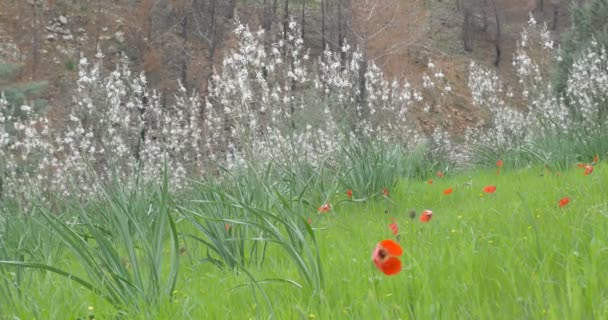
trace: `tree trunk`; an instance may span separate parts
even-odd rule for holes
[[[465,7],[463,11],[464,18],[463,27],[463,46],[465,51],[467,52],[471,52],[473,51],[471,39],[471,12],[469,8]]]
[[[498,67],[500,62],[501,56],[501,47],[500,49],[501,41],[501,23],[497,7],[495,0],[492,0],[493,4],[495,17],[496,27],[496,36],[495,47],[496,55],[494,63],[495,66]]]
[[[306,1],[302,1],[301,18],[301,38],[304,39],[305,35],[305,7]]]
[[[226,19],[231,20],[234,18],[234,13],[236,4],[236,0],[230,0],[228,1],[228,5],[227,7],[224,15]],[[213,0],[214,4],[212,5],[215,5],[216,0]]]
[[[284,11],[283,21],[284,41],[287,41],[288,28],[289,24],[289,0],[285,0]]]
[[[554,4],[553,5],[553,16],[552,21],[551,28],[554,32],[557,28],[558,19],[559,13],[559,5],[560,4],[556,3]]]
[[[185,15],[183,19],[181,24],[182,28],[181,34],[182,40],[182,57],[180,75],[180,79],[182,83],[185,88],[189,88],[187,77],[188,61],[188,54],[187,50],[188,46],[188,15]]]
[[[326,45],[325,40],[325,0],[321,0],[321,29],[322,37],[321,39],[322,43],[322,47],[321,45],[322,50],[325,50]]]
[[[34,20],[34,24],[32,32],[33,32],[32,37],[32,59],[33,57],[32,66],[32,80],[37,80],[37,71],[39,58],[38,55],[38,48],[39,44],[38,33],[38,14],[39,16],[38,7],[38,3],[36,0],[33,5]]]

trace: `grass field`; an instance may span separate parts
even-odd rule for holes
[[[514,171],[504,170],[499,175],[493,170],[478,170],[428,181],[400,180],[387,197],[380,196],[368,201],[355,201],[362,196],[355,193],[351,202],[339,186],[327,199],[333,208],[327,213],[319,213],[310,205],[303,207],[302,220],[309,220],[318,248],[320,268],[309,273],[323,281],[318,287],[312,286],[279,241],[269,241],[263,252],[251,245],[246,247],[251,252],[249,261],[235,268],[219,268],[214,262],[217,254],[201,243],[185,236],[198,231],[192,220],[181,217],[180,209],[173,212],[180,250],[177,256],[170,235],[161,236],[158,273],[165,279],[170,278],[172,258],[179,256],[179,270],[174,288],[169,286],[158,289],[173,292],[157,295],[158,299],[121,307],[82,285],[54,273],[5,265],[0,270],[0,278],[5,284],[0,294],[12,297],[0,303],[0,319],[248,319],[273,317],[279,319],[607,319],[608,314],[608,167],[601,162],[590,175],[583,175],[583,169],[573,168],[560,173],[543,168],[531,168]],[[22,261],[38,261],[86,278],[86,269],[66,243],[60,244],[43,220],[30,218],[19,232],[38,246],[22,254]],[[375,267],[370,257],[375,245],[383,239],[396,239],[403,248],[403,270],[395,276],[386,276]],[[247,240],[234,236],[242,226],[237,218],[219,223],[226,224],[226,241],[262,242],[263,234],[257,240],[248,233]],[[190,194],[175,199],[177,209],[188,206],[194,196]],[[420,223],[419,216],[424,209],[433,210],[433,218],[427,223]],[[134,272],[133,260],[123,259],[123,268],[128,275]],[[144,210],[151,202],[141,201],[128,210]],[[393,217],[398,226],[398,237],[394,236],[389,227]],[[482,191],[487,185],[497,186],[493,195]],[[571,201],[562,207],[557,204],[565,196]],[[98,211],[122,209],[99,205]],[[104,247],[94,241],[92,252]],[[120,239],[111,239],[109,245],[121,243]],[[253,260],[256,255],[263,258],[263,264]],[[146,300],[145,293],[131,295]],[[417,213],[416,219],[409,216],[413,208]],[[447,195],[442,191],[452,187],[453,192]],[[157,289],[143,285],[144,291]],[[134,245],[139,251],[144,244]],[[312,243],[310,234],[305,243]]]

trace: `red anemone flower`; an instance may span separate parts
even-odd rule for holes
[[[499,169],[500,168],[503,166],[503,161],[499,159],[496,163],[496,165]]]
[[[424,210],[421,215],[420,217],[420,221],[424,223],[425,223],[431,220],[433,214],[431,210]]]
[[[398,226],[394,218],[392,218],[392,222],[393,223],[389,224],[389,227],[394,235],[396,236],[398,233]]]
[[[437,172],[437,177],[442,178],[444,178],[444,174],[440,171]]]
[[[496,186],[490,185],[488,186],[486,186],[483,191],[486,193],[494,193],[496,190]]]
[[[560,208],[565,206],[570,202],[570,198],[568,197],[563,197],[563,198],[559,200],[559,204],[558,204]]]
[[[593,166],[591,165],[587,165],[583,168],[585,168],[584,175],[586,176],[592,173],[593,171]]]
[[[325,213],[327,212],[331,209],[331,205],[327,203],[326,203],[322,205],[316,210],[319,210],[317,211],[321,213]]]
[[[433,180],[431,179],[430,179],[426,182],[429,184],[433,184]]]
[[[377,244],[372,254],[372,260],[378,269],[386,275],[394,275],[398,274],[401,270],[401,262],[398,257],[402,255],[403,251],[400,245],[396,242],[392,240],[384,240]]]
[[[382,191],[384,196],[388,197],[389,195],[389,190],[385,187],[384,186]]]
[[[352,198],[353,193],[352,189],[348,189],[346,192],[346,194],[348,198]]]
[[[448,195],[452,193],[453,192],[453,188],[447,188],[449,189],[445,189],[443,192],[443,194]]]

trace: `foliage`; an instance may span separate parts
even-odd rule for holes
[[[44,207],[37,206],[31,211],[34,217],[49,227],[43,233],[66,248],[72,263],[64,266],[31,257],[19,259],[3,255],[0,265],[5,271],[7,267],[15,267],[19,270],[30,268],[52,272],[76,283],[105,299],[118,309],[127,308],[152,315],[159,311],[157,307],[164,299],[171,300],[175,286],[178,268],[179,246],[168,186],[166,181],[159,189],[148,190],[137,183],[133,189],[125,189],[119,185],[102,189],[102,200],[90,206],[72,207],[73,217],[57,216]],[[14,241],[23,236],[7,233],[4,241]],[[26,231],[33,224],[27,224]],[[9,249],[18,248],[14,244]],[[74,268],[74,262],[78,267]]]
[[[560,60],[555,68],[553,81],[557,94],[563,94],[566,90],[568,79],[574,65],[579,58],[584,58],[587,50],[595,43],[599,44],[599,48],[608,46],[608,1],[604,0],[592,0],[581,3],[573,3],[571,10],[571,19],[572,27],[562,35]]]

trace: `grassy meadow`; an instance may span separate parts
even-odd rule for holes
[[[269,222],[276,230],[233,212],[213,219],[196,211],[212,203],[201,194],[216,192],[202,186],[200,192],[170,195],[162,190],[146,189],[140,194],[107,194],[105,199],[86,207],[67,205],[61,217],[33,211],[6,221],[4,260],[32,261],[66,271],[92,285],[93,289],[56,273],[43,271],[37,266],[19,267],[0,262],[2,286],[1,319],[253,319],[257,318],[296,319],[600,319],[608,317],[608,167],[600,162],[591,174],[584,176],[584,169],[574,168],[559,172],[541,167],[513,170],[482,169],[434,178],[432,183],[418,179],[400,179],[386,197],[380,193],[372,198],[354,192],[352,200],[338,184],[325,196],[332,209],[321,214],[305,201],[291,207],[302,209],[292,220],[275,212],[277,219]],[[370,258],[374,246],[383,239],[395,239],[403,248],[403,270],[395,276],[386,276],[375,267]],[[135,220],[154,216],[154,210],[168,218],[135,227],[127,218],[125,235],[98,221],[85,219],[83,223],[95,226],[73,238],[67,230],[79,230],[78,222],[70,221],[72,215],[87,212],[118,219],[128,216]],[[229,267],[230,254],[214,241],[231,244],[240,242],[244,249],[243,260]],[[433,210],[433,218],[427,223],[420,223],[419,216],[424,209]],[[95,264],[102,271],[99,281],[91,280]],[[273,191],[252,186],[251,195]],[[394,220],[399,228],[396,237],[388,226]],[[492,195],[482,191],[489,184],[497,187]],[[112,279],[111,275],[123,275],[125,286]],[[102,286],[116,286],[116,291],[98,291]],[[569,196],[570,202],[560,208],[558,201]],[[213,203],[229,202],[230,197],[225,195]],[[62,220],[68,228],[52,227]],[[126,297],[111,300],[112,292]],[[412,208],[418,213],[414,219],[410,216]],[[443,194],[448,187],[454,191],[450,194]],[[320,190],[318,186],[309,186],[310,190]],[[303,236],[301,243],[292,239]],[[117,213],[104,215],[104,210]]]

